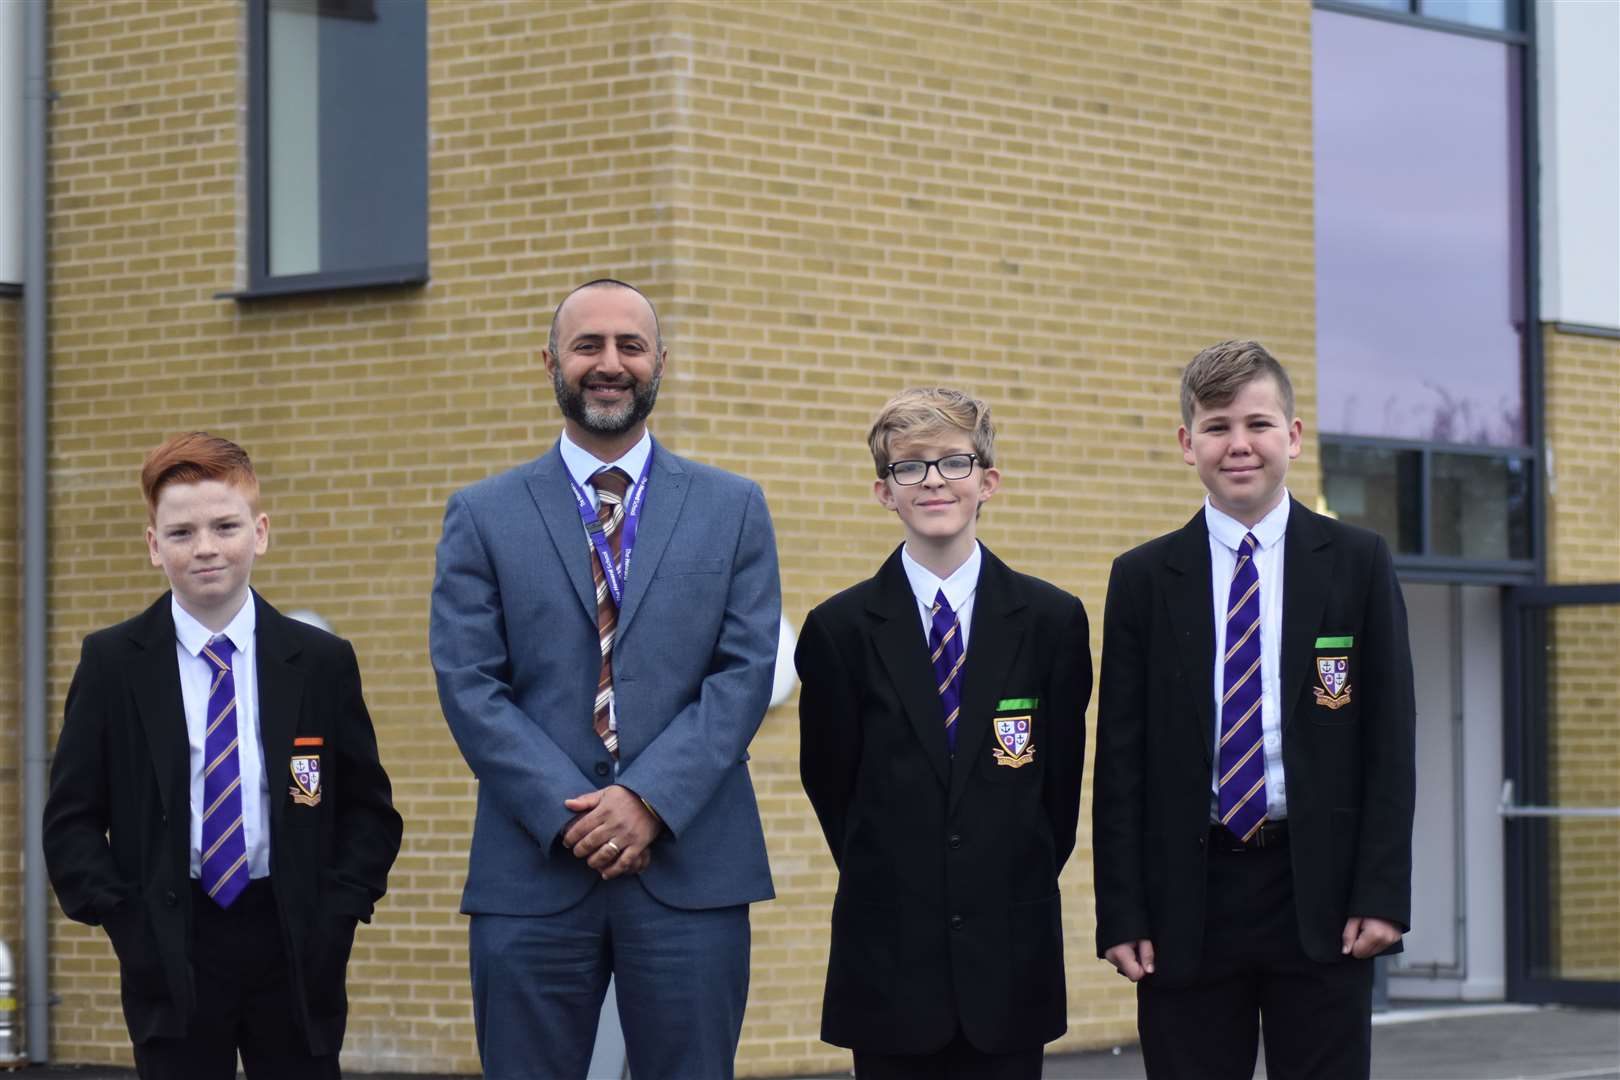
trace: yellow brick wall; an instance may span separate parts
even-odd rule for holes
[[[1620,449],[1613,440],[1613,418],[1620,413],[1620,341],[1561,334],[1548,327],[1544,335],[1547,428],[1557,486],[1548,497],[1548,580],[1561,584],[1620,582]],[[1620,712],[1620,608],[1574,606],[1554,610],[1549,736],[1550,796],[1557,805],[1620,805],[1620,729],[1613,720]],[[1620,979],[1620,902],[1614,886],[1620,879],[1620,829],[1614,821],[1565,819],[1551,824],[1554,890],[1550,936],[1554,973],[1574,978]]]
[[[760,478],[772,503],[782,558],[785,614],[796,626],[815,602],[873,572],[899,538],[896,522],[873,501],[864,432],[885,396],[904,385],[940,381],[970,386],[993,402],[1004,485],[980,526],[984,541],[1014,564],[1077,592],[1092,611],[1097,644],[1108,565],[1115,554],[1188,518],[1200,489],[1175,448],[1177,374],[1198,347],[1229,336],[1260,336],[1294,369],[1307,418],[1314,418],[1313,246],[1308,8],[1272,4],[678,4],[673,33],[689,43],[677,137],[675,359],[666,387],[681,411],[680,446]],[[761,796],[779,900],[755,910],[754,983],[739,1066],[763,1074],[847,1066],[849,1057],[817,1040],[828,918],[836,877],[798,781],[796,720],[790,707],[770,714],[754,746],[754,778]],[[1134,997],[1094,955],[1089,830],[1085,825],[1063,884],[1070,995],[1070,1048],[1134,1037]],[[1316,497],[1315,443],[1295,474],[1300,495]]]
[[[204,425],[242,441],[259,462],[273,537],[254,584],[282,608],[313,607],[355,643],[407,831],[388,897],[355,949],[347,1068],[475,1069],[463,919],[456,913],[475,790],[439,715],[425,648],[427,597],[443,499],[466,482],[535,455],[555,437],[556,413],[538,361],[552,303],[574,282],[607,273],[644,284],[664,312],[672,362],[654,428],[673,448],[759,478],[777,519],[788,618],[875,569],[899,535],[873,501],[862,433],[882,398],[905,384],[940,381],[970,385],[996,405],[1005,488],[984,518],[983,538],[1008,560],[1079,593],[1099,622],[1108,563],[1117,552],[1182,522],[1197,506],[1198,484],[1175,450],[1175,374],[1198,347],[1227,336],[1261,336],[1293,370],[1308,428],[1315,420],[1309,7],[1250,3],[434,3],[430,10],[430,283],[427,287],[234,304],[212,295],[241,283],[243,21],[238,4],[112,2],[53,6],[53,354],[51,714],[57,717],[83,634],[138,611],[164,587],[143,554],[136,474],[142,453],[171,431]],[[816,1038],[833,872],[798,786],[792,705],[768,715],[753,756],[780,900],[756,908],[753,989],[739,1064],[746,1074],[776,1075],[848,1064]],[[112,954],[101,933],[58,919],[53,926],[54,1054],[63,1061],[127,1062]],[[1129,1038],[1135,1025],[1129,990],[1093,956],[1088,827],[1064,883],[1072,1048]],[[1317,497],[1315,439],[1293,474],[1296,494]]]
[[[1614,440],[1614,418],[1620,414],[1620,340],[1563,334],[1548,326],[1543,333],[1545,414],[1548,443],[1553,455],[1555,486],[1547,495],[1548,537],[1547,577],[1553,585],[1620,581],[1620,445]]]

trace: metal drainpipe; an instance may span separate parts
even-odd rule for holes
[[[23,414],[23,664],[25,913],[27,1046],[32,1061],[43,1063],[49,1060],[48,993],[48,896],[42,844],[42,820],[47,780],[46,723],[47,475],[47,318],[48,262],[46,248],[47,181],[48,43],[47,0],[35,0],[27,5],[25,89],[26,139]]]

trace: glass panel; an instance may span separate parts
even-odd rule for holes
[[[265,33],[266,109],[264,178],[267,210],[266,269],[271,277],[403,267],[426,262],[427,150],[426,79],[426,15],[423,0],[395,0],[379,7],[368,0],[268,0]]]
[[[320,200],[319,121],[319,16],[313,3],[290,0],[270,0],[268,15],[268,127],[269,273],[274,276],[314,272],[320,270],[319,213]]]
[[[1507,0],[1419,0],[1419,13],[1423,16],[1485,28],[1503,30],[1518,29],[1517,20],[1510,24],[1510,6]]]
[[[1620,608],[1612,605],[1567,605],[1549,609],[1547,617],[1547,681],[1546,722],[1548,803],[1555,806],[1620,806],[1620,664],[1616,664],[1616,643],[1620,641]],[[1614,981],[1620,979],[1620,818],[1562,818],[1549,820],[1545,834],[1547,935],[1542,955],[1532,955],[1530,976],[1556,979]]]
[[[1328,511],[1340,519],[1379,532],[1394,552],[1404,554],[1420,553],[1421,457],[1417,451],[1346,446],[1324,441],[1322,445],[1324,498]]]
[[[1436,452],[1431,456],[1431,543],[1429,554],[1495,561],[1530,558],[1528,465],[1524,459]]]
[[[1410,12],[1412,6],[1409,0],[1342,0],[1344,2],[1375,9],[1405,13]]]
[[[1323,10],[1313,11],[1319,429],[1328,432],[1471,444],[1516,445],[1524,440],[1522,338],[1525,294],[1518,95],[1520,49],[1503,43]]]

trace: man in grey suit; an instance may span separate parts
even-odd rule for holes
[[[762,492],[754,482],[671,454],[646,431],[666,359],[655,311],[639,290],[603,278],[580,286],[558,304],[544,357],[564,418],[562,438],[541,458],[470,486],[448,500],[433,589],[430,644],[443,713],[478,782],[477,816],[461,911],[470,915],[470,950],[477,1038],[487,1080],[584,1078],[609,975],[615,982],[630,1066],[637,1080],[730,1077],[745,1006],[749,967],[748,903],[774,896],[745,752],[768,707],[781,614],[774,534]]]

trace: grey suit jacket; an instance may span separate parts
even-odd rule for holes
[[[534,916],[559,911],[579,901],[600,878],[561,844],[558,836],[573,817],[563,800],[614,783],[611,758],[591,726],[599,660],[591,553],[560,453],[555,445],[544,457],[458,491],[447,504],[432,596],[430,646],[443,714],[479,783],[477,815],[462,912]],[[613,656],[621,783],[653,805],[667,826],[641,879],[650,893],[670,906],[697,909],[745,903],[774,896],[746,750],[769,704],[780,621],[780,592],[773,529],[761,490],[754,482],[677,456],[655,444]]]

